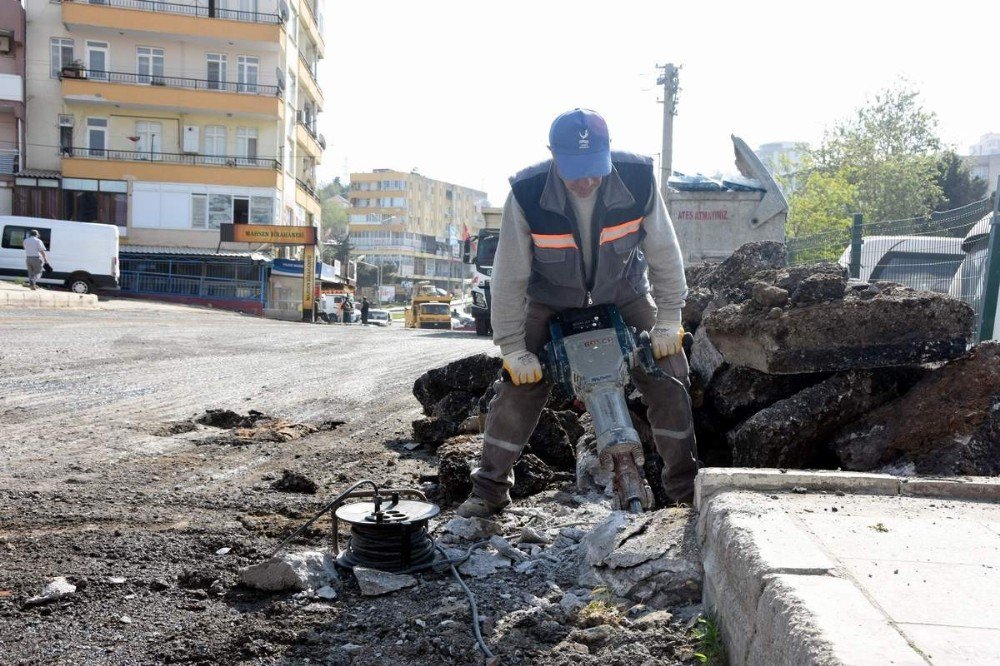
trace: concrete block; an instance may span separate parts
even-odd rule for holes
[[[717,493],[730,490],[774,491],[790,491],[797,486],[811,491],[821,491],[881,495],[899,495],[900,479],[891,475],[853,472],[825,471],[808,471],[744,468],[705,468],[700,470],[695,482],[695,506],[700,509],[703,503]]]
[[[726,647],[730,664],[741,664],[746,654],[755,620],[757,599],[746,599],[739,596],[726,571],[720,567],[719,559],[706,557],[704,564],[703,603],[705,610],[716,618],[723,642]]]
[[[765,575],[774,573],[825,574],[836,568],[837,564],[819,549],[807,532],[803,531],[782,509],[761,507],[761,495],[750,493],[728,493],[712,499],[699,526],[699,534],[706,570],[711,562],[712,569],[726,572],[729,586],[733,588],[738,598],[747,600],[751,607],[760,596]]]
[[[1000,478],[992,477],[974,477],[970,478],[944,479],[922,478],[904,479],[901,484],[900,489],[902,495],[906,496],[983,501],[1000,502]]]
[[[852,583],[832,576],[803,576],[780,574],[768,577],[758,606],[755,629],[745,664],[767,666],[815,664],[819,665],[926,666],[927,662]]]

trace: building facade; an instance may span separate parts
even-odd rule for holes
[[[123,276],[127,277],[126,257],[130,252],[182,254],[187,249],[220,248],[219,224],[226,223],[313,225],[321,219],[314,172],[326,143],[316,132],[316,118],[325,101],[316,80],[316,66],[325,49],[316,0],[178,0],[166,3],[125,0],[28,2],[28,126],[26,159],[14,188],[14,214],[116,224],[122,235]],[[269,249],[226,243],[228,251]]]
[[[11,214],[14,176],[19,169],[24,140],[25,114],[25,98],[24,85],[26,56],[25,51],[25,10],[18,1],[4,0],[0,5],[0,214]]]
[[[972,176],[980,178],[987,182],[989,193],[997,190],[997,180],[1000,175],[1000,134],[994,133],[988,133],[983,135],[978,143],[970,147],[970,155],[964,158]]]
[[[378,169],[371,172],[351,174],[350,192],[350,241],[356,255],[365,255],[364,261],[377,266],[391,265],[396,276],[404,284],[426,280],[453,293],[462,292],[464,280],[471,277],[470,268],[461,263],[461,243],[464,238],[477,233],[484,224],[482,209],[488,204],[485,192],[429,178],[414,172],[409,173],[387,169]]]

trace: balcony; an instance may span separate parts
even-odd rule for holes
[[[283,113],[279,86],[217,81],[185,77],[151,75],[67,67],[62,70],[62,96],[66,102],[113,104],[128,108],[153,108],[190,113],[208,112],[215,113],[228,113],[270,119],[280,118]],[[134,86],[142,87],[142,93],[135,91]]]
[[[212,8],[200,3],[166,2],[159,0],[62,0],[62,18],[68,29],[73,30],[97,27],[115,31],[205,38],[209,40],[251,42],[262,48],[269,44],[275,51],[279,48],[285,20],[279,14]]]
[[[323,28],[323,20],[322,15],[318,14],[313,5],[316,0],[301,0],[299,14],[306,31],[309,35],[314,44],[318,45],[320,51],[325,50],[325,43],[322,36]]]
[[[304,146],[312,157],[319,161],[326,147],[326,143],[324,138],[316,133],[315,118],[305,117],[300,110],[297,114],[296,141],[300,144]]]
[[[307,194],[315,203],[320,204],[322,203],[314,187],[297,176],[296,181],[297,186]]]
[[[319,108],[322,109],[324,99],[316,77],[317,75],[316,70],[317,66],[316,62],[310,62],[300,51],[299,56],[299,68],[298,66],[300,88],[306,89]]]
[[[61,150],[63,177],[70,177],[124,180],[130,178],[141,181],[219,184],[261,187],[279,187],[281,164],[277,159],[236,156],[220,156],[191,153],[175,153],[74,147]]]

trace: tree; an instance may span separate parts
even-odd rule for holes
[[[323,185],[316,191],[320,199],[324,201],[327,199],[337,196],[347,197],[349,192],[349,185],[342,184],[338,175],[334,180]]]
[[[323,199],[321,206],[322,210],[321,218],[322,238],[342,238],[348,231],[348,219],[349,217],[348,208],[342,205],[333,198]]]
[[[825,172],[821,170],[806,171],[804,179],[789,199],[789,213],[785,231],[789,239],[788,248],[791,262],[826,260],[836,260],[849,240],[852,217],[852,211],[856,209],[857,188],[849,182],[844,171]]]
[[[940,154],[938,162],[938,169],[937,180],[943,194],[942,200],[936,210],[950,210],[984,199],[987,193],[988,184],[985,180],[973,176],[960,156],[951,149]]]
[[[942,201],[942,189],[938,180],[938,161],[936,155],[941,145],[936,133],[936,115],[920,107],[917,92],[898,85],[878,93],[872,102],[857,110],[854,118],[836,125],[824,138],[823,143],[811,156],[817,168],[827,174],[840,173],[846,181],[855,188],[858,211],[870,222],[926,216]]]

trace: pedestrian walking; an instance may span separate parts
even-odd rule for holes
[[[344,324],[350,324],[352,319],[353,305],[349,297],[345,297],[341,305],[341,322]]]
[[[363,297],[360,309],[361,321],[363,325],[368,325],[368,320],[370,307],[370,303],[366,297]]]
[[[507,507],[514,479],[513,468],[537,422],[551,386],[543,378],[538,355],[549,338],[549,320],[559,312],[588,305],[614,304],[627,324],[649,333],[657,366],[687,386],[688,364],[682,349],[683,332],[681,313],[687,292],[680,247],[663,200],[656,186],[651,158],[612,150],[606,121],[596,112],[578,108],[560,115],[551,125],[548,144],[553,158],[523,170],[511,178],[511,192],[505,203],[491,281],[493,342],[500,347],[504,370],[488,408],[481,465],[472,472],[473,494],[456,511],[462,517],[487,517]],[[669,497],[677,503],[691,503],[698,466],[692,416],[682,385],[669,379],[660,379],[636,370],[632,376],[646,403],[655,445],[665,464],[661,481]]]
[[[32,229],[24,239],[22,244],[26,254],[26,264],[30,289],[37,290],[37,282],[41,275],[46,264],[48,264],[48,257],[44,242],[40,239],[38,230]]]

